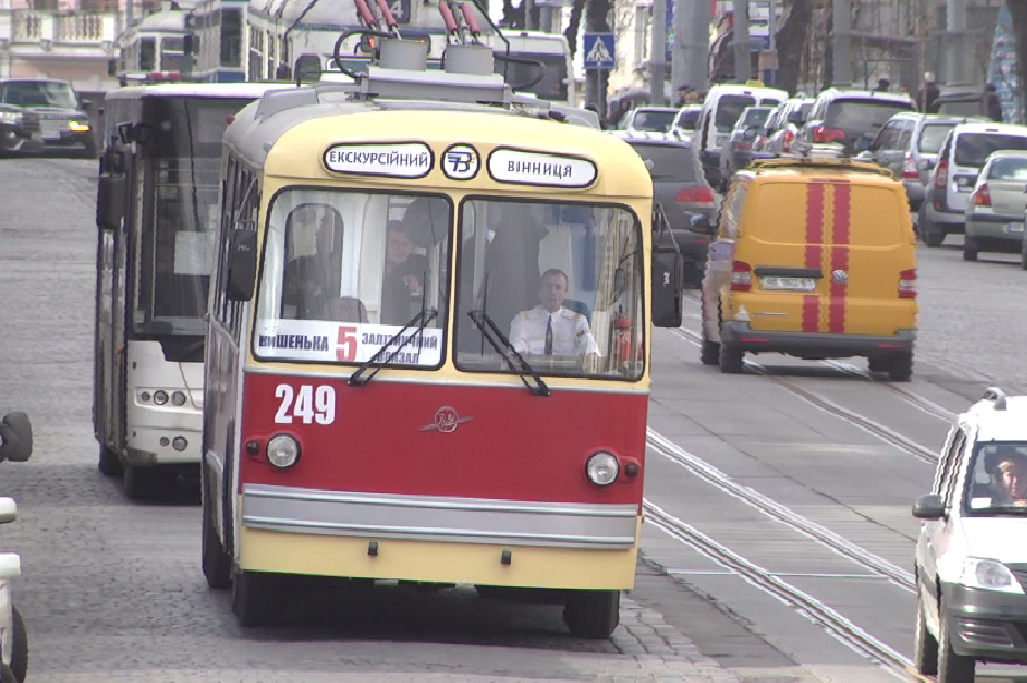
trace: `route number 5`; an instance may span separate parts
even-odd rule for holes
[[[357,353],[359,341],[356,335],[357,327],[353,326],[340,326],[338,331],[337,348],[337,359],[342,362],[351,362],[355,360]]]
[[[281,384],[276,387],[275,396],[281,401],[275,417],[275,422],[281,424],[292,424],[297,417],[303,424],[310,424],[315,423],[325,425],[334,423],[336,415],[336,397],[334,388],[330,386],[319,386],[315,388],[309,385],[302,385],[296,393],[290,384]]]

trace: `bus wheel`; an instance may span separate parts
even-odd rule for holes
[[[107,476],[115,477],[123,474],[123,466],[118,455],[105,444],[101,442],[99,448],[99,453],[98,468],[101,473]]]
[[[242,627],[265,627],[279,625],[282,621],[285,604],[285,586],[281,585],[281,576],[269,573],[238,571],[232,579],[232,609]]]
[[[569,592],[563,613],[563,618],[572,635],[578,637],[596,639],[607,639],[619,624],[619,608],[620,590],[579,590]]]
[[[27,633],[22,616],[16,607],[12,607],[12,621],[13,625],[11,643],[12,650],[10,667],[16,681],[24,681],[27,675],[28,663],[28,642]]]
[[[151,496],[156,473],[159,468],[155,466],[149,467],[144,467],[129,465],[124,465],[124,472],[123,485],[126,495],[133,500],[145,500]]]
[[[205,462],[201,467],[201,487],[203,524],[202,537],[202,564],[203,572],[210,588],[215,589],[225,589],[231,587],[231,561],[218,534],[215,524],[214,506],[217,499],[211,495],[209,469]]]

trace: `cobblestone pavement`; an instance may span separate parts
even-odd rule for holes
[[[478,599],[459,589],[428,596],[388,585],[339,606],[332,615],[322,615],[320,595],[307,605],[309,621],[286,631],[242,630],[231,615],[226,594],[208,591],[200,570],[200,510],[170,495],[167,503],[146,505],[128,503],[117,483],[98,474],[91,418],[95,232],[94,222],[95,162],[41,159],[0,162],[4,210],[0,219],[0,410],[27,410],[35,426],[36,450],[30,463],[1,465],[5,493],[19,501],[20,519],[2,531],[4,546],[22,553],[24,575],[14,582],[15,601],[24,615],[30,635],[29,682],[116,681],[360,681],[565,680],[670,680],[711,681],[768,680],[735,676],[707,657],[681,631],[690,609],[703,601],[666,578],[648,576],[624,603],[621,626],[610,641],[581,641],[567,636],[557,607],[513,605]],[[704,616],[705,624],[718,623],[735,638],[755,640],[744,626],[718,613]],[[775,680],[814,681],[768,647],[760,661],[777,663],[794,674]],[[663,617],[673,610],[677,627]]]

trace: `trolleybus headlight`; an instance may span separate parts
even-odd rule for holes
[[[289,435],[285,434],[280,434],[271,438],[267,443],[266,452],[267,458],[270,464],[279,468],[287,468],[292,466],[298,461],[300,454],[300,447],[296,439]]]
[[[588,457],[586,461],[586,473],[590,481],[595,484],[603,486],[611,484],[617,480],[619,474],[620,468],[619,462],[615,456],[605,451],[599,451]]]
[[[168,401],[168,395],[166,391],[162,390],[156,390],[153,395],[153,400],[155,404],[160,405],[165,405]]]
[[[171,400],[174,406],[182,406],[186,403],[186,398],[185,394],[181,391],[175,391],[172,393]]]

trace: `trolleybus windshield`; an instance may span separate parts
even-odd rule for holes
[[[380,358],[387,365],[437,368],[443,359],[445,321],[448,315],[448,267],[452,211],[449,199],[439,196],[358,192],[330,189],[293,188],[282,191],[273,200],[269,212],[253,342],[254,353],[260,359],[300,362],[365,363],[391,341],[385,355]],[[392,338],[421,313],[427,322],[414,339]]]
[[[644,292],[641,227],[637,218],[628,208],[608,205],[548,202],[509,202],[498,199],[475,198],[465,200],[460,208],[456,322],[456,366],[463,371],[517,373],[489,342],[473,319],[476,312],[484,313],[508,338],[512,347],[540,374],[635,379],[642,377],[642,362],[637,352],[642,343],[643,297]]]
[[[221,139],[231,115],[244,107],[250,99],[172,98],[143,98],[144,131],[137,162],[135,190],[135,254],[134,331],[138,337],[190,337],[203,339],[210,273],[219,218],[218,191],[220,180]]]

